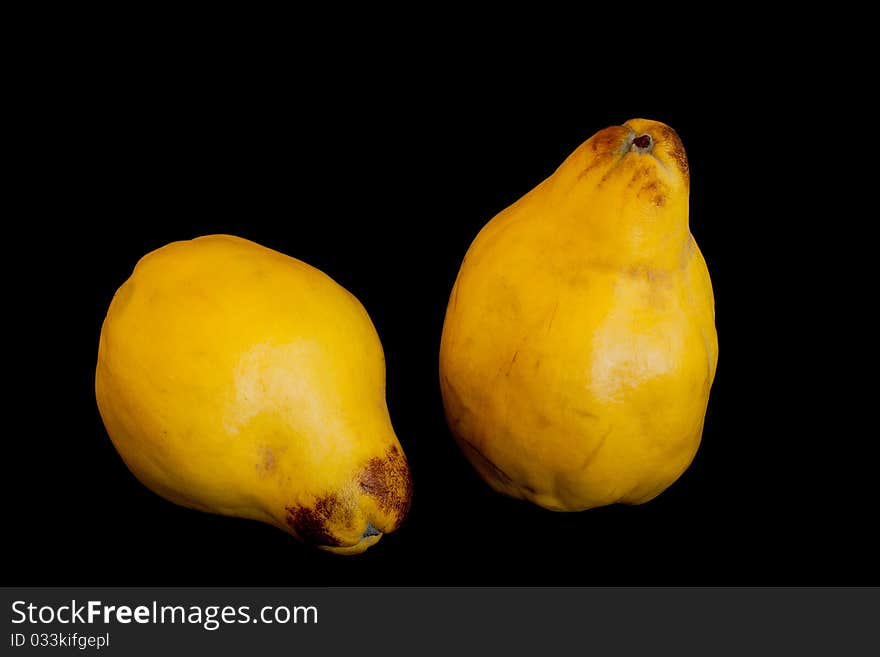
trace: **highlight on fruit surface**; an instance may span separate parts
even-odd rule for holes
[[[95,384],[97,403],[110,438],[129,469],[147,487],[172,502],[198,510],[258,520],[278,527],[304,542],[342,555],[362,552],[399,526],[410,505],[412,485],[405,455],[392,427],[385,401],[385,364],[381,342],[367,313],[355,297],[322,272],[305,263],[249,241],[228,235],[212,235],[167,245],[143,257],[112,300],[101,331]]]
[[[550,177],[491,220],[477,236],[467,252],[450,295],[440,347],[440,384],[449,427],[469,461],[495,490],[555,510],[581,510],[617,502],[640,505],[661,493],[686,470],[698,449],[718,355],[713,292],[706,264],[688,227],[689,166],[682,142],[672,129],[660,122],[637,119],[601,130],[574,151]]]

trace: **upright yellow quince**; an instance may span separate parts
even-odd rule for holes
[[[660,122],[638,119],[600,131],[572,153],[555,173],[484,226],[466,255],[449,299],[440,352],[440,382],[449,425],[466,456],[494,489],[554,510],[579,510],[619,502],[638,505],[660,494],[684,472],[697,452],[718,354],[712,289],[706,264],[688,228],[689,170],[684,148],[675,131]]]
[[[406,459],[392,427],[385,401],[385,364],[381,344],[370,318],[357,299],[322,272],[298,260],[235,236],[215,235],[170,244],[142,257],[128,281],[115,294],[102,328],[96,374],[96,396],[101,415],[115,447],[136,477],[153,491],[175,503],[198,510],[259,520],[279,527],[303,541],[334,552],[348,554],[362,552],[400,524],[410,505],[411,481]]]

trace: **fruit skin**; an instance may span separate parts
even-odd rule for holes
[[[440,348],[440,382],[448,424],[466,456],[494,490],[556,510],[581,510],[617,502],[640,504],[657,496],[685,471],[697,451],[718,356],[713,294],[707,267],[688,227],[689,172],[685,151],[675,131],[660,122],[638,119],[602,130],[576,149],[549,178],[494,218],[481,230],[467,253],[450,296]],[[647,133],[654,143],[645,153],[633,147],[633,140]]]
[[[362,552],[400,524],[410,505],[411,481],[406,459],[393,430],[385,402],[385,366],[382,346],[367,313],[355,297],[320,271],[300,261],[236,236],[212,235],[166,245],[142,258],[127,282],[115,294],[102,327],[95,382],[98,407],[108,433],[127,466],[143,484],[170,501],[193,509],[259,520],[277,526],[304,541],[343,555]]]

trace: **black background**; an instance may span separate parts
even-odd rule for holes
[[[197,53],[184,61],[156,61],[155,54],[121,60],[106,51],[49,61],[25,102],[27,118],[17,127],[29,146],[19,165],[26,199],[18,214],[25,237],[8,250],[26,252],[15,285],[20,346],[11,348],[21,395],[9,400],[9,416],[20,420],[7,438],[6,487],[10,583],[23,585],[654,584],[877,584],[871,488],[850,467],[865,458],[850,428],[827,417],[835,381],[819,372],[827,343],[807,332],[822,313],[804,299],[815,289],[812,271],[792,263],[802,253],[790,199],[808,184],[795,172],[807,156],[777,146],[797,144],[796,104],[800,81],[767,64],[715,66],[711,77],[684,70],[613,68],[600,79],[586,69],[553,76],[553,68],[500,56],[477,62],[411,61],[401,54],[348,58],[338,67],[298,58],[276,69]],[[708,263],[715,289],[720,357],[700,450],[690,469],[668,491],[647,505],[558,514],[492,493],[460,455],[445,425],[438,383],[437,354],[448,294],[469,243],[488,220],[548,176],[569,153],[598,129],[636,117],[660,119],[680,132],[692,169],[691,227]],[[109,301],[141,256],[165,243],[211,233],[237,234],[316,265],[357,296],[370,313],[386,351],[388,408],[415,477],[414,505],[404,526],[359,557],[339,557],[308,548],[276,529],[249,521],[202,514],[174,506],[148,491],[126,470],[103,429],[94,399],[93,380],[100,326]]]

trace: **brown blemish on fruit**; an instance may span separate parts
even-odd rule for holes
[[[652,285],[655,283],[665,285],[670,284],[670,277],[668,273],[661,269],[659,270],[643,264],[631,267],[626,271],[628,275],[634,278],[644,278],[645,281]]]
[[[649,166],[643,166],[637,168],[634,173],[627,187],[632,187],[642,178],[648,176],[652,173],[652,168]]]
[[[308,543],[327,546],[340,546],[340,541],[328,530],[328,522],[336,515],[351,516],[351,510],[341,505],[338,497],[332,494],[318,499],[313,507],[299,506],[286,508],[287,514],[286,521],[300,539]]]
[[[395,519],[394,527],[388,527],[384,531],[389,532],[401,523],[410,508],[412,493],[412,481],[408,465],[402,451],[395,445],[391,445],[382,457],[375,457],[369,460],[358,476],[358,482],[362,491],[373,498],[382,511]]]
[[[595,459],[599,452],[603,447],[613,428],[609,428],[607,432],[602,436],[596,446],[593,448],[584,461],[581,469],[587,469]]]
[[[606,163],[610,158],[605,154],[595,156],[592,160],[578,175],[578,180],[584,177],[592,171],[602,165]]]
[[[492,461],[479,449],[472,443],[464,438],[460,438],[463,445],[473,451],[477,457],[491,469],[505,484],[509,484],[513,483],[513,479],[503,470]]]
[[[454,406],[460,408],[466,412],[468,410],[462,398],[451,382],[448,376],[444,372],[443,377],[443,385],[441,385],[441,390],[444,400],[445,406]],[[462,422],[462,418],[456,415],[447,414],[447,418],[450,426],[453,430],[459,426]]]
[[[518,350],[515,350],[515,351],[511,360],[507,367],[506,371],[505,376],[509,377],[513,366],[515,364],[518,354]]]
[[[575,408],[573,412],[579,416],[588,418],[592,420],[599,420],[599,416],[596,414],[586,410],[585,409]]]
[[[263,446],[258,449],[259,460],[255,466],[261,478],[266,476],[272,472],[276,465],[276,458],[274,450],[271,447]]]
[[[665,191],[658,182],[655,180],[647,184],[643,185],[639,191],[639,195],[645,197],[651,197],[651,201],[655,206],[660,207],[664,205],[666,200]]]
[[[547,327],[548,333],[552,328],[553,323],[559,304],[558,300],[554,305],[550,315]]]
[[[583,177],[588,173],[599,166],[607,163],[614,155],[621,156],[620,151],[625,139],[631,132],[630,128],[623,126],[612,126],[598,132],[588,140],[592,154],[590,161],[578,175],[579,179]]]
[[[621,144],[623,139],[630,133],[629,129],[623,126],[611,126],[596,133],[589,141],[593,152],[598,153],[608,153],[617,149]]]
[[[669,157],[679,170],[687,183],[689,183],[689,167],[684,147],[679,137],[675,131],[667,126],[662,126],[663,139]]]

